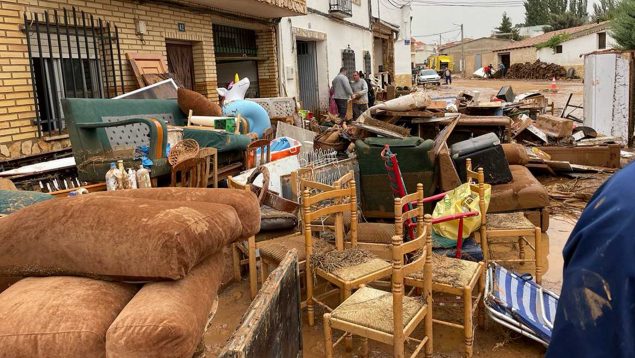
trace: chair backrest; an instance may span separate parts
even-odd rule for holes
[[[472,167],[472,162],[470,158],[467,158],[466,163],[466,171],[467,183],[474,184],[478,185],[479,203],[480,213],[486,213],[485,192],[485,179],[484,172],[483,168],[479,168],[475,172]],[[481,217],[481,226],[484,226],[486,223],[486,215],[484,214]]]
[[[423,215],[423,210],[418,210],[417,221],[422,223],[421,230],[417,231],[417,237],[407,242],[403,243],[403,237],[399,235],[393,236],[392,243],[392,280],[391,285],[392,289],[393,301],[394,345],[403,344],[405,339],[404,335],[403,314],[404,280],[405,277],[413,273],[423,271],[424,291],[423,289],[424,298],[431,294],[432,286],[432,218],[430,214]],[[403,258],[407,255],[414,258],[411,262],[405,263]],[[423,200],[418,202],[421,208],[423,207]],[[428,311],[432,308],[428,306]]]
[[[419,216],[423,217],[424,211],[423,201],[424,197],[424,191],[423,184],[419,183],[417,186],[417,190],[415,193],[409,194],[401,198],[395,198],[394,201],[395,223],[395,235],[403,236],[403,231],[404,223],[412,225],[414,219],[416,219],[416,231],[421,233],[423,222],[418,219]],[[411,230],[414,227],[409,227]]]
[[[271,141],[266,139],[262,139],[251,142],[248,146],[245,151],[245,169],[250,169],[263,164],[270,162],[271,158],[271,149],[270,147]]]
[[[354,172],[350,171],[337,180],[331,185],[330,185],[306,179],[310,177],[311,171],[306,169],[301,169],[297,171],[299,178],[299,188],[303,194],[305,190],[309,190],[309,195],[314,195],[318,193],[331,191],[338,189],[349,189],[352,181],[354,181]],[[336,226],[335,231],[337,231],[337,223],[339,220],[342,228],[344,226],[343,213],[335,213],[335,220]],[[322,225],[319,227],[312,227],[312,231],[322,231],[330,225]],[[356,193],[354,193],[350,198],[344,199],[347,201],[357,200]],[[331,204],[330,202],[322,204]]]
[[[331,215],[335,215],[335,234],[336,248],[340,251],[344,249],[344,228],[343,215],[346,211],[351,213],[350,236],[351,244],[354,248],[357,244],[357,202],[355,193],[356,187],[355,181],[351,180],[348,188],[337,188],[312,195],[308,188],[302,194],[302,203],[303,223],[305,235],[305,239],[307,243],[307,257],[310,257],[310,249],[312,245],[312,230],[313,222],[321,218]]]
[[[171,178],[171,186],[174,187],[191,187],[189,188],[203,187],[203,182],[207,181],[202,179],[204,163],[204,158],[191,158],[179,163],[172,167]]]
[[[203,159],[202,168],[201,179],[203,180],[201,183],[201,187],[207,187],[209,183],[210,171],[212,170],[213,162],[211,161],[211,157],[217,154],[217,148],[212,148],[206,147],[200,149],[197,157]]]

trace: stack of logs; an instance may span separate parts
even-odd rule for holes
[[[518,63],[512,64],[506,74],[505,78],[518,79],[541,79],[550,80],[553,78],[562,78],[566,77],[567,73],[566,69],[559,65],[551,63],[546,63],[539,60],[533,63],[525,62],[527,63]]]

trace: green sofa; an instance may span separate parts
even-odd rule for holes
[[[167,135],[167,124],[178,126],[186,126],[186,115],[180,111],[176,100],[136,99],[64,99],[62,103],[74,156],[76,161],[79,179],[88,182],[102,182],[111,162],[122,159],[127,167],[138,166],[134,161],[131,154],[138,145],[149,145],[149,157],[153,162],[151,177],[157,177],[169,174],[171,169],[166,157]],[[184,139],[195,139],[201,147],[213,147],[219,150],[219,166],[242,160],[243,153],[251,139],[246,136],[184,127],[183,135]]]
[[[434,141],[430,140],[424,140],[418,137],[410,137],[403,139],[394,139],[374,137],[358,140],[355,143],[360,173],[361,198],[362,208],[365,217],[372,218],[382,218],[387,219],[394,218],[394,199],[384,162],[380,154],[386,144],[390,146],[391,151],[396,154],[406,187],[408,193],[414,193],[418,183],[423,183],[426,195],[435,191],[436,183],[435,166],[427,153],[433,149]]]

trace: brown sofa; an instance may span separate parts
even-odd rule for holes
[[[22,231],[19,242],[0,234],[0,247],[5,247],[0,258],[0,357],[192,357],[214,309],[225,266],[223,246],[253,235],[260,230],[260,215],[258,201],[254,194],[243,190],[165,188],[85,195],[79,198],[57,199],[32,206],[0,219],[0,231],[13,228],[31,215],[40,214],[50,218],[61,208],[73,214],[60,223],[48,222],[48,230],[23,226],[36,236]],[[81,229],[91,217],[80,210],[84,205],[97,215],[91,229],[82,234]],[[11,252],[20,253],[27,249],[31,251],[27,260],[12,259]],[[215,218],[230,222],[231,228],[213,225]],[[43,276],[24,278],[3,289],[16,280],[8,276],[30,276]],[[64,264],[63,257],[73,258],[71,264]],[[115,254],[125,246],[127,255]],[[152,260],[160,253],[165,260]],[[123,232],[127,233],[124,241],[118,241]],[[100,211],[107,207],[109,216]],[[117,257],[128,264],[117,263]],[[122,278],[136,282],[120,282]]]
[[[523,211],[526,217],[545,232],[549,226],[549,196],[546,189],[533,175],[525,165],[530,161],[523,145],[515,144],[502,144],[503,148],[511,170],[513,179],[510,183],[495,185],[492,186],[492,192],[490,204],[488,211],[494,213],[517,211]]]

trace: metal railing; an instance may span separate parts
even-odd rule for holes
[[[120,46],[119,31],[117,26],[83,11],[78,12],[74,7],[70,10],[66,9],[46,11],[42,14],[32,13],[24,13],[24,31],[26,36],[36,117],[35,121],[39,136],[61,134],[65,127],[64,116],[61,104],[62,98],[109,98],[124,93],[123,61]]]
[[[350,16],[352,16],[352,0],[330,0],[330,4],[329,11],[331,13],[335,12],[343,14]]]

